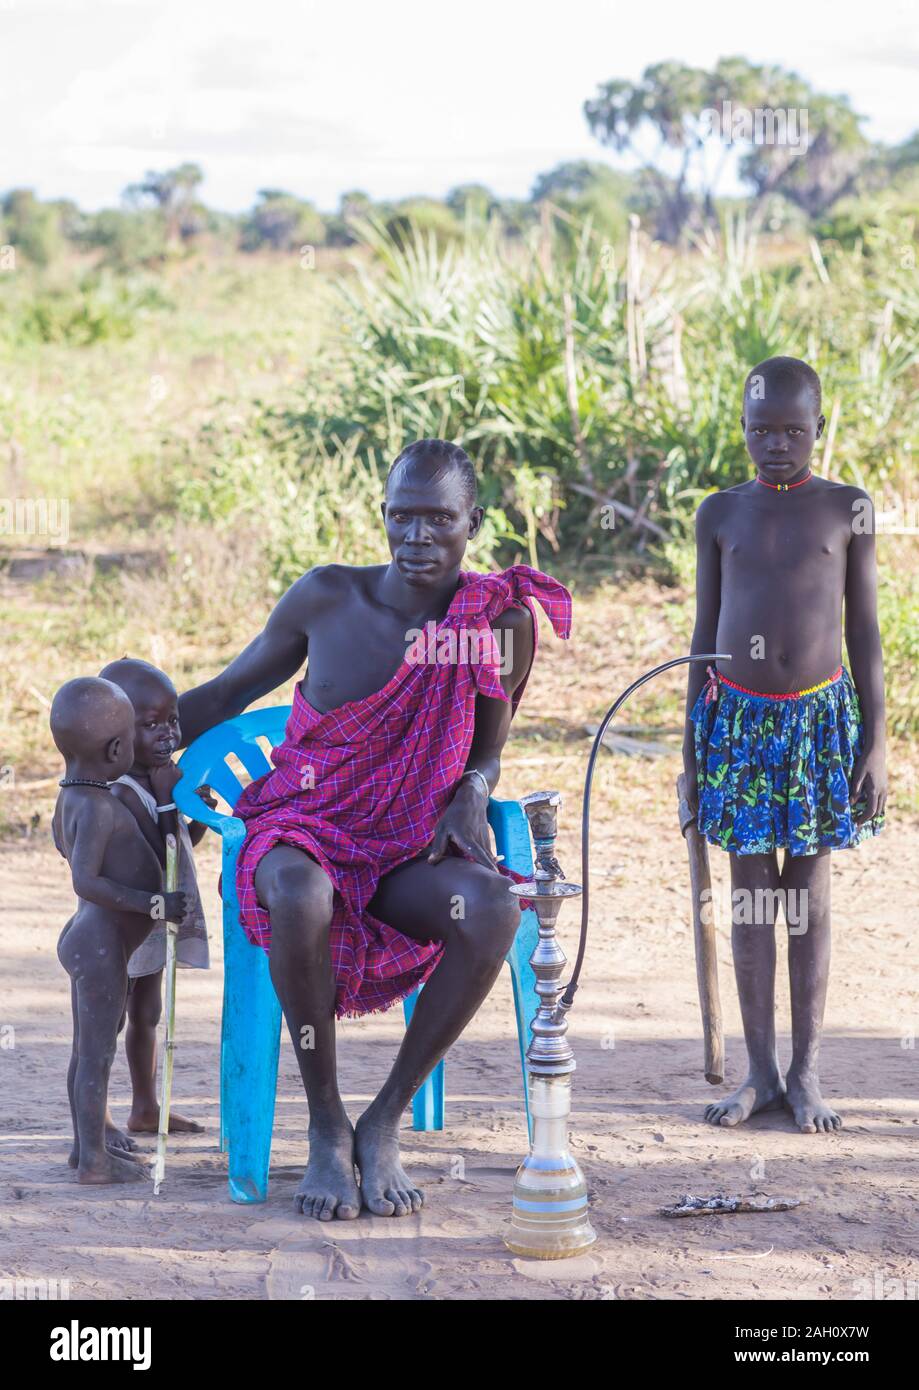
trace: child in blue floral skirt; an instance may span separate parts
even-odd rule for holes
[[[746,379],[741,423],[756,475],[751,481],[705,498],[697,513],[697,615],[692,650],[731,653],[729,670],[690,668],[683,762],[701,833],[731,855],[733,956],[749,1059],[749,1074],[735,1093],[705,1110],[709,1122],[732,1127],[759,1110],[788,1106],[803,1132],[833,1132],[842,1122],[819,1091],[818,1058],[830,960],[830,850],[849,848],[882,828],[886,798],[883,670],[876,609],[874,512],[866,492],[813,475],[808,461],[824,428],[819,377],[805,362],[779,356],[757,365]],[[779,1069],[774,1026],[775,917],[781,905],[788,925],[792,1018],[792,1060],[784,1079]],[[852,676],[842,664],[843,626]]]

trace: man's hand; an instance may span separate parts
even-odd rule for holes
[[[886,761],[884,750],[864,750],[855,763],[850,781],[850,805],[856,809],[855,822],[860,825],[884,813],[887,799],[887,784]]]
[[[476,780],[471,778],[462,782],[438,823],[428,852],[428,863],[438,863],[445,857],[451,845],[455,846],[461,853],[488,868],[498,871],[498,866],[491,848],[490,835],[486,814],[487,802],[481,786],[475,784]]]

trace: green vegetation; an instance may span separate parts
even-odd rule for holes
[[[0,201],[0,441],[9,496],[68,499],[72,549],[146,547],[159,558],[151,572],[84,575],[4,597],[21,637],[1,680],[7,757],[47,759],[45,699],[61,679],[118,652],[141,652],[189,680],[205,675],[255,629],[278,593],[307,567],[333,559],[369,564],[382,559],[378,509],[386,468],[409,439],[435,435],[460,441],[477,463],[488,521],[469,558],[477,569],[522,559],[558,570],[583,590],[613,573],[667,585],[670,637],[680,645],[688,639],[693,514],[702,495],[750,476],[738,421],[742,381],[756,361],[778,351],[806,357],[822,374],[829,427],[814,463],[825,475],[869,487],[881,508],[917,509],[914,456],[919,445],[918,145],[915,139],[890,152],[867,146],[846,103],[812,104],[811,140],[823,119],[836,132],[792,171],[762,148],[746,152],[750,200],[723,200],[674,169],[618,171],[596,161],[564,164],[538,177],[530,200],[504,201],[480,184],[461,185],[446,196],[380,204],[352,189],[329,214],[296,193],[264,188],[251,212],[234,218],[203,206],[197,165],[146,175],[120,207],[91,214],[16,189]],[[733,59],[708,75],[670,67],[649,70],[635,89],[610,83],[590,119],[624,149],[649,119],[686,169],[704,142],[699,103],[798,91],[787,75],[746,70]],[[919,731],[919,577],[914,536],[880,538],[881,608],[893,733],[907,738]],[[808,176],[837,192],[810,198]],[[3,546],[41,545],[7,531]]]

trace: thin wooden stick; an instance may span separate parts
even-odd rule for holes
[[[175,1030],[175,996],[178,924],[166,921],[165,997],[166,1021],[166,1037],[162,1071],[157,1149],[154,1167],[154,1194],[158,1195],[165,1176],[166,1149],[168,1141]],[[175,835],[169,833],[166,837],[166,893],[177,892],[178,876],[178,843]]]
[[[564,361],[567,400],[576,454],[586,481],[594,487],[594,480],[585,444],[580,417],[577,386],[574,329],[574,304],[572,294],[566,290],[563,295],[564,327],[564,338],[565,342]]]
[[[825,438],[821,467],[821,476],[825,478],[829,476],[829,471],[841,408],[841,399],[837,396],[833,401]]]
[[[639,510],[615,499],[611,493],[604,494],[583,484],[573,482],[569,484],[571,489],[592,499],[599,505],[605,505],[629,519],[633,525],[649,531],[665,540],[668,539],[668,534],[664,529],[640,514]]]
[[[712,906],[711,878],[706,838],[699,832],[696,815],[687,799],[685,773],[681,773],[677,780],[678,810],[680,827],[687,845],[690,868],[691,899],[698,988],[703,1025],[705,1063],[704,1074],[709,1084],[720,1085],[724,1078],[724,1039],[718,980],[717,948]]]

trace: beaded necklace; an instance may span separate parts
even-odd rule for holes
[[[794,483],[790,484],[779,483],[775,484],[770,483],[757,474],[756,481],[767,487],[780,492],[785,492],[801,486],[811,479],[813,475],[809,470],[805,477]]]

